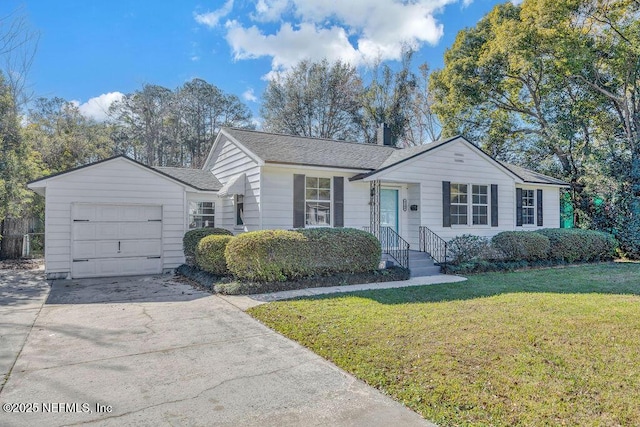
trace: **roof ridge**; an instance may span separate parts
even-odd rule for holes
[[[278,136],[304,139],[320,141],[324,141],[358,145],[365,146],[385,148],[385,149],[390,148],[397,150],[404,149],[401,147],[395,147],[376,144],[372,143],[352,141],[332,139],[330,138],[323,138],[306,136],[271,132],[261,131],[253,129],[246,129],[228,126],[222,128],[240,131],[273,136]]]

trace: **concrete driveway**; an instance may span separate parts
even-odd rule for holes
[[[164,425],[238,426],[329,425],[360,426],[387,425],[430,425],[419,416],[304,348],[267,328],[231,304],[216,296],[196,290],[170,276],[52,282],[51,291],[39,272],[10,272],[0,270],[0,368],[5,375],[0,395],[2,425]]]

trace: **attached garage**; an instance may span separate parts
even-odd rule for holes
[[[162,206],[146,205],[113,205],[80,203],[72,205],[72,277],[77,278],[132,275],[137,274],[157,274],[162,272]]]
[[[81,278],[155,274],[171,271],[183,263],[182,237],[188,228],[188,202],[193,197],[213,201],[217,199],[216,192],[222,186],[209,171],[168,168],[152,168],[134,161],[123,155],[31,182],[28,187],[45,197],[45,271],[48,278]]]

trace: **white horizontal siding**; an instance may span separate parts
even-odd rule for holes
[[[369,182],[350,182],[349,178],[355,174],[338,171],[322,170],[315,170],[310,168],[298,167],[283,168],[272,166],[264,166],[262,170],[262,193],[263,229],[289,229],[293,227],[293,174],[302,174],[309,176],[327,178],[344,177],[344,227],[360,228],[370,225],[369,214]]]
[[[183,263],[182,240],[185,230],[184,188],[179,184],[172,182],[125,159],[119,158],[51,179],[46,185],[46,243],[45,257],[47,274],[68,274],[71,270],[71,207],[73,203],[89,203],[123,205],[129,204],[162,206],[162,255],[163,269],[174,269]]]
[[[244,227],[235,227],[235,206],[233,197],[220,198],[216,204],[216,225],[234,232],[253,231],[261,228],[261,219],[260,206],[261,194],[260,167],[250,156],[225,136],[222,135],[211,156],[207,166],[221,183],[225,184],[228,180],[242,173],[246,174],[244,205]]]
[[[417,236],[417,225],[424,225],[446,240],[462,234],[471,234],[483,236],[492,236],[501,231],[515,229],[515,181],[513,177],[481,154],[461,141],[454,141],[427,154],[405,162],[377,176],[382,182],[389,181],[414,183],[419,184],[419,189],[410,185],[408,204],[419,204],[419,216],[409,210],[408,218],[409,226],[416,228],[413,232]],[[442,184],[443,180],[453,183],[487,185],[498,184],[498,227],[466,225],[455,225],[451,227],[443,227],[443,211]],[[408,238],[411,244],[417,243],[416,238],[409,233]],[[471,214],[468,219],[471,223]]]

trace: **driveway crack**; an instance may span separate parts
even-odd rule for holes
[[[309,363],[308,361],[276,369],[271,371],[255,374],[236,377],[224,380],[213,386],[202,390],[193,396],[158,403],[141,408],[116,415],[102,417],[98,419],[70,424],[64,426],[74,426],[87,424],[89,423],[102,422],[108,419],[115,419],[144,411],[148,409],[155,408],[160,406],[178,403],[199,398],[205,393],[212,391],[227,384],[240,380],[250,379],[275,374],[284,371],[291,370]]]

